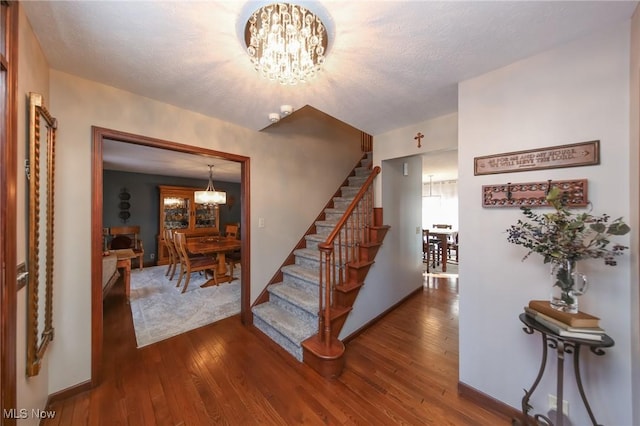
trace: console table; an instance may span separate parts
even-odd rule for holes
[[[557,417],[555,426],[563,426],[563,393],[564,353],[573,354],[573,359],[576,382],[580,395],[593,425],[598,425],[587,399],[582,383],[579,362],[580,350],[582,346],[588,347],[593,354],[602,357],[605,353],[604,348],[612,347],[614,343],[613,339],[604,333],[602,340],[589,340],[560,336],[537,322],[523,313],[518,317],[526,326],[522,328],[526,334],[534,334],[535,330],[541,333],[543,349],[541,365],[537,376],[533,384],[522,399],[522,411],[525,421],[528,425],[528,411],[533,408],[529,404],[529,400],[539,383],[544,373],[547,362],[547,348],[556,349],[557,359],[557,405],[556,409]],[[532,416],[538,425],[540,420],[549,425],[555,424],[549,418],[541,414]]]

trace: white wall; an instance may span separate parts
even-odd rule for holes
[[[384,160],[415,155],[421,156],[427,154],[438,154],[457,149],[458,137],[458,130],[457,125],[458,113],[450,114],[391,131],[384,134],[374,135],[373,165],[381,165]],[[382,205],[382,187],[379,180],[376,184],[375,202],[377,207]],[[422,140],[420,149],[417,146],[417,141],[413,139],[419,132],[426,136]]]
[[[49,106],[49,95],[48,64],[38,43],[34,36],[26,16],[20,6],[19,21],[18,87],[17,91],[18,107],[18,133],[17,154],[18,158],[16,231],[17,259],[18,264],[26,262],[28,253],[26,248],[28,215],[27,211],[28,187],[23,167],[24,159],[28,157],[28,100],[29,92],[35,92],[43,95],[45,106]],[[27,334],[26,325],[27,287],[17,293],[17,331],[16,358],[17,405],[18,409],[44,408],[48,396],[49,360],[47,355],[43,361],[39,375],[30,378],[26,377],[26,338]],[[37,418],[28,418],[17,421],[21,425],[38,425]]]
[[[340,334],[340,339],[348,336],[356,331],[385,311],[422,284],[421,256],[415,254],[421,249],[421,232],[416,233],[416,227],[420,231],[421,200],[418,194],[421,187],[421,159],[414,156],[400,159],[383,161],[381,174],[376,178],[382,183],[384,203],[383,208],[384,224],[391,227],[386,236],[359,294]],[[409,171],[408,176],[402,175],[405,162]]]
[[[444,150],[455,149],[457,144],[457,113],[419,123],[384,134],[374,136],[373,163],[383,168],[375,183],[375,204],[383,208],[384,224],[391,226],[367,278],[341,333],[340,338],[348,336],[357,330],[421,286],[423,282],[422,271],[421,213],[422,205],[422,154]],[[419,131],[426,136],[422,141],[422,148],[418,148],[414,137]],[[409,176],[403,176],[403,163],[407,163],[409,168]]]
[[[470,254],[460,266],[460,380],[470,386],[519,409],[524,387],[531,385],[539,366],[541,348],[540,337],[523,334],[518,316],[530,299],[547,299],[550,287],[549,269],[539,257],[533,256],[525,262],[520,261],[526,250],[506,242],[505,230],[521,216],[520,210],[505,208],[481,208],[480,193],[482,184],[587,178],[589,182],[589,197],[595,212],[630,218],[629,121],[629,71],[630,27],[627,22],[459,84],[459,160],[460,230],[465,236],[464,252]],[[638,313],[638,298],[631,299],[631,288],[639,284],[630,277],[631,266],[637,264],[638,251],[620,258],[617,267],[605,266],[601,260],[584,261],[584,266],[592,284],[588,293],[581,298],[581,309],[596,315],[617,344],[601,358],[587,352],[582,354],[583,383],[599,424],[632,425],[631,346],[637,346],[638,334],[631,336],[630,319]],[[593,140],[601,140],[601,165],[482,176],[473,176],[473,159],[477,156]],[[575,389],[570,363],[565,372],[565,399],[570,400],[570,414],[573,424],[591,424]],[[555,378],[548,374],[535,392],[532,401],[538,412],[547,412],[547,394],[555,394]]]
[[[631,250],[637,254],[640,249],[640,241],[638,241],[640,235],[637,231],[640,227],[640,178],[640,6],[637,7],[632,19],[631,35],[630,98],[630,143],[631,153],[629,157],[630,169],[630,194],[631,222],[635,227],[636,232],[632,232]],[[640,335],[640,309],[632,309],[631,330],[632,342],[634,342],[632,348],[633,372],[632,376],[633,390],[633,424],[640,424],[640,339],[636,338]],[[640,307],[640,286],[636,285],[631,287],[631,302]],[[640,283],[640,264],[636,261],[632,266],[631,282]]]

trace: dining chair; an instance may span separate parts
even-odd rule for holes
[[[182,293],[185,293],[188,287],[189,281],[192,273],[204,271],[206,277],[208,271],[211,271],[215,285],[218,285],[216,278],[217,259],[213,256],[190,257],[186,247],[186,234],[179,232],[174,232],[174,241],[180,260],[181,267],[177,287],[179,286],[183,276],[186,276]]]
[[[143,263],[144,249],[142,240],[140,238],[140,226],[124,226],[120,227],[113,227],[109,228],[109,233],[113,238],[110,243],[110,250],[126,249],[130,249],[134,251],[138,260],[140,270],[143,270]]]
[[[436,249],[435,245],[430,238],[428,229],[423,229],[422,233],[423,239],[423,262],[427,262],[427,272],[430,272],[430,268],[435,266],[435,258],[432,265],[432,260],[436,255]]]
[[[450,224],[433,224],[432,228],[435,229],[452,229],[452,225]]]
[[[459,263],[459,236],[458,232],[454,232],[449,236],[447,250],[448,248],[448,257],[449,259],[453,259],[452,255],[451,257],[451,252],[455,250],[455,261]]]
[[[228,238],[232,238],[236,239],[238,238],[239,230],[239,225],[237,224],[229,224],[225,225],[225,237]]]
[[[236,265],[241,263],[241,250],[237,250],[226,254],[225,260],[229,263],[230,267],[230,273],[233,277],[233,272]],[[238,239],[239,235],[239,224],[227,224],[225,227],[225,237],[227,238]]]
[[[432,236],[430,241],[434,246],[434,260],[432,264],[435,269],[435,266],[440,264],[442,256],[442,252],[443,248],[441,239],[436,236]],[[433,224],[432,229],[452,230],[452,225],[450,224]],[[447,255],[449,252],[447,250]]]
[[[169,229],[164,229],[164,239],[167,249],[169,257],[169,263],[167,271],[164,276],[169,276],[170,274],[169,280],[173,279],[177,266],[180,262],[179,258],[173,239],[173,230]]]

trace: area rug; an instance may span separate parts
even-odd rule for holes
[[[434,268],[430,268],[429,272],[427,272],[427,264],[423,262],[423,273],[436,276],[440,276],[444,277],[451,276],[458,276],[458,266],[457,262],[453,262],[449,261],[447,264],[447,271],[445,272],[442,271],[442,265],[440,264]]]
[[[171,281],[165,275],[168,266],[147,267],[142,270],[131,270],[131,284],[130,303],[138,348],[160,341],[231,316],[240,312],[240,273],[238,267],[234,272],[234,276],[238,278],[231,282],[205,288],[199,287],[206,282],[204,274],[192,273],[188,288],[185,294],[181,293],[184,282],[184,277],[180,287],[176,287],[178,273]]]

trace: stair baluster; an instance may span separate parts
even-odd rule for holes
[[[373,168],[371,173],[325,242],[318,245],[320,251],[318,336],[327,349],[334,347],[338,337],[332,333],[331,324],[331,310],[334,306],[336,286],[345,284],[349,278],[346,276],[348,264],[352,262],[360,262],[360,244],[369,242],[369,229],[373,222],[373,181],[380,172],[380,167]],[[345,255],[343,260],[342,247],[345,247]],[[338,259],[337,265],[335,257],[337,247]]]
[[[371,169],[371,153],[366,153],[338,191],[303,237],[261,294],[252,308],[254,325],[300,361],[305,362],[324,377],[338,377],[343,370],[345,346],[338,337],[375,257],[389,227],[383,224],[382,208],[374,208],[372,183],[380,168]]]

